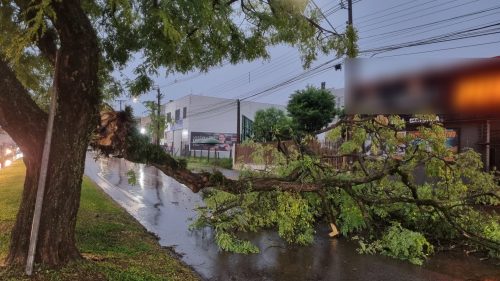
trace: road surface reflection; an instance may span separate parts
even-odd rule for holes
[[[221,252],[215,244],[210,229],[190,231],[189,226],[196,215],[194,208],[202,203],[200,195],[192,193],[189,189],[154,168],[128,162],[122,159],[101,159],[96,162],[89,154],[86,163],[86,174],[151,232],[157,235],[162,246],[173,247],[176,252],[181,255],[184,262],[191,266],[207,280],[365,280],[500,280],[500,268],[482,263],[473,258],[459,257],[443,254],[435,257],[423,267],[414,266],[408,263],[380,256],[360,255],[355,251],[356,246],[343,239],[329,239],[327,235],[328,231],[325,227],[318,227],[314,245],[304,247],[290,246],[281,241],[274,231],[266,231],[256,234],[249,234],[248,238],[260,247],[261,254],[243,255]],[[131,169],[135,170],[139,184],[133,186],[129,185],[127,173]]]

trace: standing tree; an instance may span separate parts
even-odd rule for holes
[[[319,23],[319,12],[311,7],[300,12],[295,9],[284,9],[274,1],[250,0],[235,1],[203,0],[198,1],[186,0],[131,0],[127,1],[111,0],[98,1],[94,0],[19,0],[9,1],[1,0],[0,6],[0,124],[22,149],[27,170],[21,204],[12,233],[8,257],[6,261],[8,265],[22,264],[26,261],[44,138],[48,117],[46,110],[35,101],[54,90],[58,105],[55,120],[43,209],[35,261],[47,265],[60,265],[80,257],[75,241],[75,226],[79,203],[86,148],[98,122],[99,109],[105,95],[118,93],[122,86],[110,77],[111,71],[124,68],[131,59],[143,59],[134,70],[136,77],[125,84],[134,96],[151,89],[153,82],[151,76],[158,75],[160,67],[167,74],[197,70],[203,71],[227,61],[231,63],[270,57],[266,49],[270,45],[289,44],[301,49],[304,65],[308,67],[320,51],[326,54],[333,52],[338,56],[345,54],[346,37],[324,28]]]
[[[308,86],[305,90],[296,91],[291,97],[287,105],[287,109],[294,122],[295,125],[298,132],[309,134],[316,132],[330,123],[336,115],[337,113],[334,96],[327,89],[318,89],[312,86]]]
[[[270,108],[266,109],[257,111],[255,115],[255,119],[253,124],[254,136],[254,140],[263,142],[276,140],[277,137],[285,138],[289,137],[289,132],[291,125],[291,121],[282,110],[274,108]]]

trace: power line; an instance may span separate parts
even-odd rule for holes
[[[370,21],[372,19],[379,19],[384,16],[379,16],[375,17],[375,15],[377,15],[383,12],[386,12],[396,8],[404,6],[415,2],[414,0],[409,0],[409,1],[390,7],[386,9],[379,10],[375,12],[374,12],[364,15],[361,16],[356,19],[358,23],[362,23]],[[359,19],[363,19],[364,18],[366,19],[364,20],[359,21]],[[402,11],[406,10],[407,9],[403,9]],[[430,0],[428,3],[431,2]],[[368,16],[368,19],[365,18],[367,18]]]
[[[314,0],[311,0],[311,1],[316,8],[317,8],[324,19],[329,25],[331,27],[333,32],[337,33],[336,29],[334,28],[332,24],[328,19],[323,12],[319,7]]]
[[[480,14],[500,9],[500,6],[495,6],[490,8],[481,10],[474,12],[464,14],[437,21],[409,27],[395,30],[376,34],[368,36],[361,37],[360,40],[368,39],[369,38],[378,37],[391,34],[415,30],[424,27],[430,27],[430,26],[455,20],[465,18],[471,16]]]
[[[374,48],[362,51],[359,53],[378,53],[395,50],[403,48],[432,44],[438,43],[458,40],[478,37],[483,36],[491,35],[500,33],[500,28],[496,27],[500,25],[500,22],[497,23],[466,30],[459,31],[431,37],[425,39],[396,44]]]
[[[369,29],[363,30],[363,32],[368,32],[393,26],[402,23],[408,22],[412,20],[422,18],[422,15],[418,15],[410,18],[405,18],[406,16],[418,14],[420,12],[435,8],[441,6],[458,1],[459,0],[450,0],[450,1],[422,9],[405,14],[397,17],[393,17],[390,21],[381,21],[374,24],[370,24],[370,26],[377,25],[383,23],[391,22],[384,25]],[[478,0],[471,1],[465,0],[468,2],[457,5],[450,7],[442,8],[444,9],[435,10],[431,12],[424,15],[427,16],[443,12],[444,11],[448,11],[455,8],[471,4],[474,2],[480,1]],[[396,22],[391,21],[402,18],[404,19]],[[358,26],[361,31],[364,26]]]
[[[272,93],[279,89],[313,76],[333,68],[334,67],[333,63],[339,59],[332,59],[312,68],[290,78],[261,90],[253,91],[244,94],[237,97],[242,101],[252,98],[256,99],[255,98],[263,95]],[[187,117],[193,117],[213,113],[218,110],[222,109],[234,103],[236,101],[232,100],[227,102],[225,101],[215,105],[209,109],[189,115]],[[227,111],[224,111],[219,113],[222,114]]]
[[[399,38],[401,39],[410,37],[414,37],[417,35],[428,33],[430,31],[429,29],[425,29],[425,30],[414,33],[402,33],[398,35],[393,36],[390,40],[383,40],[387,38],[379,38],[375,40],[370,41],[371,43],[376,42],[380,42],[380,41],[388,43],[392,41],[393,41],[394,38]],[[457,22],[439,27],[428,26],[433,29],[431,30],[434,31],[440,29],[449,27],[463,23],[468,22],[479,19],[484,19],[490,16],[494,16],[500,12],[496,12],[491,14],[483,15],[473,18]],[[481,26],[481,24],[479,25],[472,26],[472,29],[473,28]],[[495,23],[493,22],[488,22],[491,23]]]
[[[496,44],[500,44],[500,41],[493,41],[491,42],[481,43],[466,45],[454,47],[445,48],[429,50],[416,52],[406,53],[401,54],[389,55],[378,57],[379,58],[383,58],[394,57],[410,55],[428,53],[450,50],[466,48],[481,46]]]

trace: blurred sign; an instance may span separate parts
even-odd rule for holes
[[[500,65],[500,58],[469,61],[438,67],[434,66],[413,73],[396,75],[368,81],[348,79],[347,88],[346,110],[348,114],[457,114],[467,113],[472,114],[500,114]]]
[[[482,111],[492,112],[500,110],[500,71],[481,75],[474,75],[460,79],[454,83],[452,98],[453,110],[460,112],[484,112]]]
[[[191,150],[204,150],[215,149],[219,151],[230,151],[233,145],[237,140],[237,134],[227,133],[200,132],[191,132]]]

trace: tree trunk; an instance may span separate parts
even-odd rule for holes
[[[59,123],[55,129],[52,143],[46,188],[42,210],[41,220],[35,261],[49,266],[63,264],[80,257],[79,253],[75,245],[75,234],[76,218],[79,206],[82,177],[84,168],[85,154],[89,134],[73,132],[64,132],[65,128],[71,127],[74,120],[61,118]],[[27,170],[24,190],[18,215],[12,233],[9,253],[6,263],[12,265],[20,265],[26,262],[32,223],[40,165],[40,157],[35,157],[33,162],[31,157],[24,159]],[[57,116],[68,116],[62,113]]]
[[[86,145],[82,141],[66,146],[61,136],[57,134],[53,137],[57,140],[53,144],[50,159],[47,184],[43,207],[35,261],[48,265],[59,265],[80,257],[75,245],[75,235],[76,216],[78,211]],[[26,177],[22,199],[15,226],[12,232],[11,241],[7,263],[11,265],[18,265],[25,264],[27,256],[37,188],[40,165],[39,157],[35,162],[26,157]]]
[[[58,105],[54,123],[54,128],[38,240],[34,262],[50,266],[61,265],[80,257],[75,241],[76,218],[79,207],[86,150],[92,131],[97,125],[100,100],[97,77],[99,60],[97,38],[89,20],[81,8],[79,1],[64,0],[51,2],[56,15],[53,23],[59,37],[60,46],[55,59],[54,82]],[[20,147],[25,156],[24,160],[27,170],[21,204],[12,233],[8,257],[6,261],[7,265],[21,265],[26,262],[36,195],[47,117],[35,104],[4,61],[0,59],[0,110],[0,123]]]

